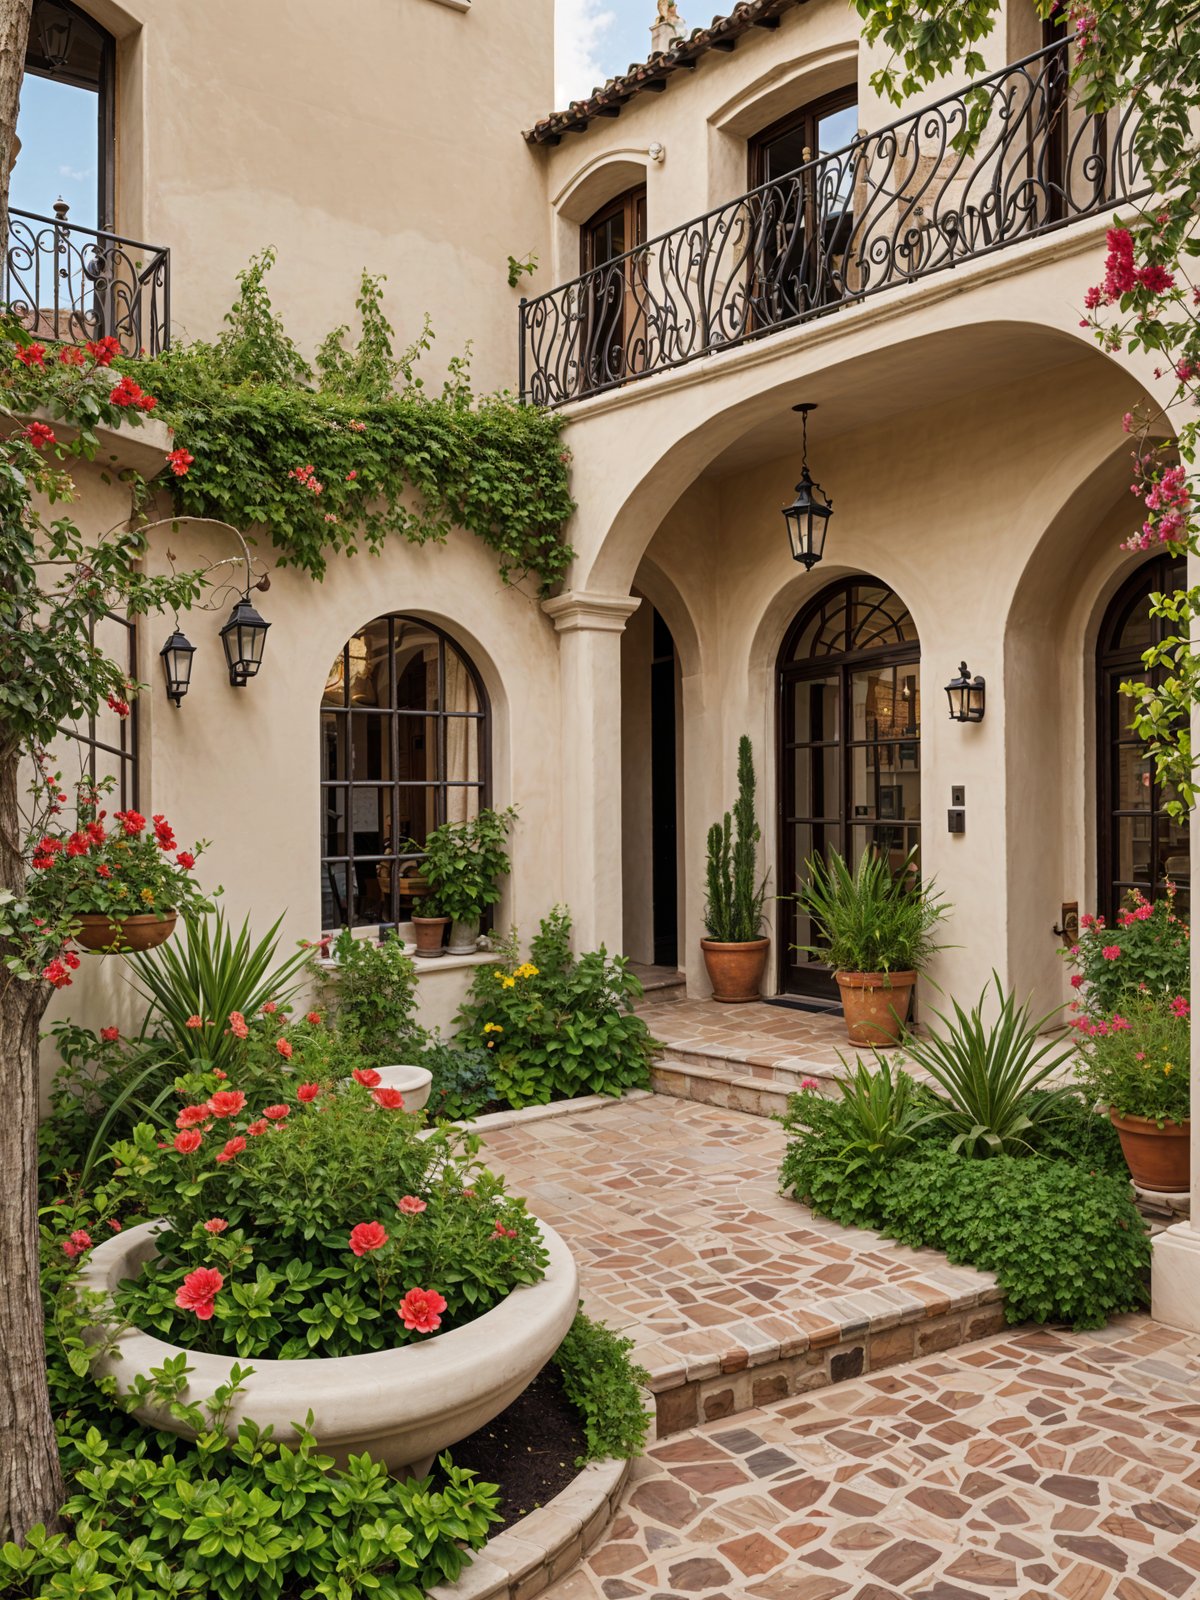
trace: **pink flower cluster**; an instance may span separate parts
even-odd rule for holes
[[[1192,494],[1184,464],[1178,464],[1164,470],[1159,477],[1149,479],[1149,487],[1135,483],[1131,487],[1133,492],[1142,496],[1147,510],[1152,515],[1143,522],[1141,530],[1125,541],[1124,549],[1145,550],[1156,544],[1185,542],[1187,537],[1187,522],[1190,515]]]

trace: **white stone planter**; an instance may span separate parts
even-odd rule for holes
[[[381,1087],[391,1087],[400,1090],[404,1098],[406,1112],[415,1112],[426,1107],[431,1090],[432,1074],[428,1069],[413,1065],[392,1065],[378,1069]]]
[[[577,1267],[567,1245],[550,1227],[538,1224],[550,1257],[546,1276],[537,1284],[519,1286],[497,1306],[468,1325],[399,1348],[346,1357],[241,1361],[255,1370],[234,1402],[225,1430],[233,1437],[244,1418],[273,1427],[276,1441],[293,1444],[308,1412],[313,1412],[312,1430],[321,1449],[344,1465],[349,1455],[366,1451],[399,1475],[421,1475],[436,1454],[471,1434],[506,1408],[527,1387],[560,1344],[575,1316],[579,1295]],[[155,1253],[155,1235],[162,1224],[145,1222],[98,1244],[76,1277],[81,1290],[111,1292],[124,1280],[134,1277]],[[96,1376],[115,1376],[121,1389],[182,1351],[149,1333],[125,1327],[95,1361]],[[236,1357],[188,1350],[189,1379],[184,1401],[203,1404],[227,1381]],[[133,1413],[146,1425],[192,1438],[196,1435],[162,1404],[146,1403]]]

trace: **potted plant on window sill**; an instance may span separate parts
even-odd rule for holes
[[[700,944],[715,1001],[741,1004],[759,999],[770,941],[762,933],[766,880],[757,878],[757,848],[761,833],[755,818],[755,779],[751,741],[743,734],[738,746],[738,796],[732,816],[729,811],[709,829],[705,919],[708,935]]]
[[[910,1012],[913,992],[919,974],[939,947],[934,941],[934,929],[950,909],[930,884],[923,884],[916,873],[916,850],[909,852],[897,873],[883,854],[868,849],[852,871],[842,856],[832,851],[827,858],[815,857],[806,863],[807,882],[796,897],[799,910],[811,919],[820,942],[796,948],[832,966],[840,990],[850,1043],[886,1048],[898,1045]]]
[[[1118,1136],[1134,1185],[1155,1193],[1178,1194],[1186,1192],[1190,1185],[1189,1010],[1185,997],[1130,996],[1120,1009],[1101,1017],[1077,1016],[1072,1023],[1080,1035],[1084,1061],[1078,1080],[1098,1104],[1105,1107]]]
[[[435,892],[431,890],[418,902],[420,914],[414,909],[412,920],[415,942],[415,956],[427,959],[445,956],[446,952],[444,946],[445,932],[451,920],[443,911]]]
[[[484,808],[474,819],[459,823],[445,823],[431,831],[424,842],[424,870],[440,910],[452,920],[449,954],[472,954],[476,951],[482,915],[501,898],[498,881],[510,872],[511,864],[507,851],[507,837],[517,812],[511,807],[502,812]]]

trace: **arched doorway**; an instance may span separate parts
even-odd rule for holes
[[[1121,682],[1157,680],[1162,670],[1148,673],[1141,663],[1145,651],[1169,635],[1169,624],[1150,615],[1150,595],[1186,587],[1186,561],[1163,554],[1139,566],[1111,600],[1104,617],[1097,642],[1098,863],[1097,910],[1111,924],[1129,889],[1136,888],[1151,898],[1162,892],[1168,879],[1179,887],[1181,907],[1187,908],[1190,877],[1187,821],[1174,821],[1163,808],[1166,800],[1145,745],[1130,729],[1134,705],[1121,691]]]
[[[798,887],[806,859],[835,849],[855,863],[870,846],[886,852],[898,865],[918,842],[920,817],[920,758],[919,637],[906,605],[893,591],[871,577],[856,577],[831,585],[800,611],[787,632],[778,660],[779,894],[790,897]],[[784,898],[779,921],[780,992],[822,999],[836,997],[828,967],[794,948],[813,941],[813,933],[790,899]]]

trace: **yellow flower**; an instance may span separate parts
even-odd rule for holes
[[[525,963],[516,969],[515,976],[521,978],[530,978],[539,975],[539,969],[531,963]]]
[[[1166,1063],[1163,1068],[1164,1075],[1169,1075],[1173,1068],[1172,1063]]]
[[[154,895],[152,890],[148,886],[140,892],[140,897],[147,905],[152,905],[154,900]]]
[[[485,1034],[492,1033],[501,1033],[504,1031],[502,1026],[488,1021],[484,1026],[483,1031]]]
[[[502,987],[509,990],[515,986],[516,980],[514,976],[502,975]]]

